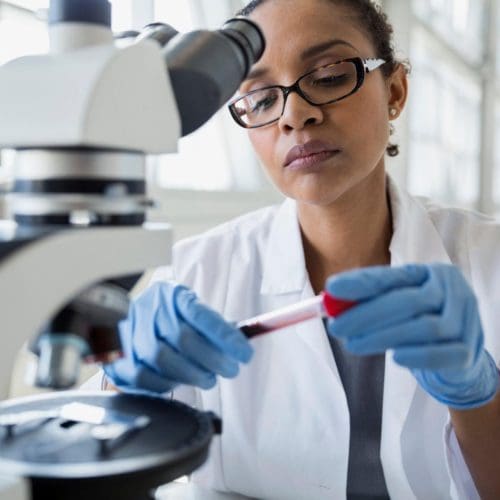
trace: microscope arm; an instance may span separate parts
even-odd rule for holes
[[[142,272],[147,269],[170,264],[172,242],[170,225],[166,224],[147,224],[143,226],[111,227],[55,232],[31,241],[7,257],[0,269],[0,303],[7,305],[2,310],[0,365],[0,401],[8,397],[13,361],[24,343],[31,339],[36,331],[71,298],[93,284],[110,278]]]

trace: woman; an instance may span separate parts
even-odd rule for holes
[[[120,326],[127,357],[105,369],[109,380],[124,390],[141,389],[160,393],[175,389],[174,396],[204,410],[214,410],[224,421],[224,435],[213,444],[209,463],[192,477],[210,488],[272,499],[413,498],[500,498],[500,406],[498,365],[500,358],[500,227],[487,219],[471,213],[444,208],[410,197],[386,177],[384,154],[397,154],[397,147],[389,145],[390,123],[402,113],[408,93],[405,67],[395,59],[391,43],[392,30],[383,14],[367,0],[256,0],[242,12],[263,27],[268,49],[242,86],[230,110],[238,123],[247,128],[253,145],[273,183],[289,198],[282,206],[259,210],[176,246],[174,257],[175,281],[193,290],[163,280],[159,271],[154,284],[134,303],[129,319]],[[314,320],[250,342],[230,323],[315,295],[325,288],[333,295],[359,304],[326,325]]]

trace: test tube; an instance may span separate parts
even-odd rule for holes
[[[267,313],[239,322],[237,326],[245,335],[249,339],[287,327],[317,317],[336,317],[356,304],[355,302],[343,300],[333,297],[325,292],[311,298],[279,309],[271,312]]]

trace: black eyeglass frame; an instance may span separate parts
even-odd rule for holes
[[[228,104],[228,108],[233,118],[237,124],[246,129],[251,129],[263,127],[279,121],[283,115],[288,97],[292,92],[296,92],[300,96],[308,103],[313,106],[320,106],[332,104],[340,101],[350,96],[358,91],[364,83],[366,75],[388,62],[386,60],[378,58],[367,58],[355,57],[340,60],[334,63],[316,68],[300,77],[290,86],[273,85],[257,89],[235,98]],[[355,88],[345,96],[325,102],[319,103],[314,102],[304,93],[300,87],[300,82],[307,77],[320,70],[346,62],[355,64],[357,76],[357,82]],[[257,125],[248,125],[242,121],[236,110],[235,105],[240,101],[255,93],[274,88],[281,90],[284,98],[283,103],[283,107],[280,116],[263,124]]]

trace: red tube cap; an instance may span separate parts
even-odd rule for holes
[[[357,302],[344,300],[336,298],[332,296],[325,292],[322,292],[323,300],[323,304],[328,316],[334,318],[340,315],[357,304]]]

